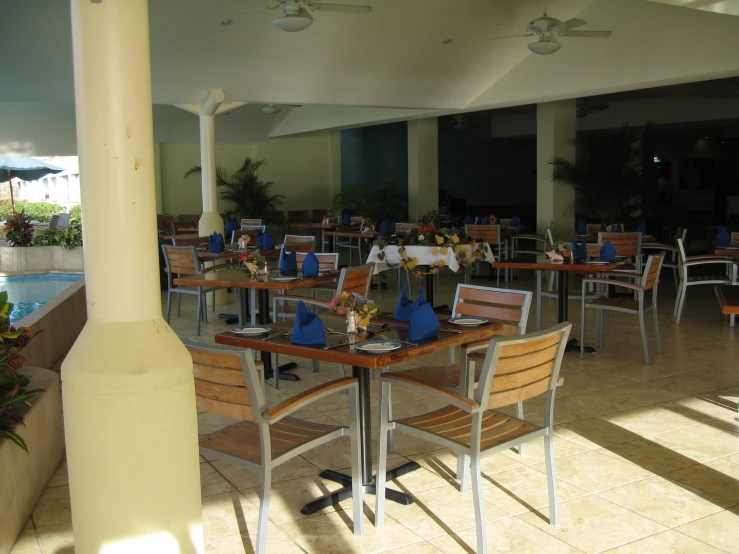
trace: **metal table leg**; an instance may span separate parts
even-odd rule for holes
[[[569,278],[569,272],[565,271],[560,271],[558,274],[558,323],[560,323],[568,320]],[[577,339],[573,338],[568,340],[565,350],[572,352],[580,352],[580,348]],[[590,353],[596,352],[593,347],[585,346],[583,351]]]
[[[424,284],[426,301],[433,307],[435,312],[446,313],[450,313],[447,305],[434,306],[434,286],[433,278],[434,280],[434,275],[427,271],[425,278],[425,286]]]
[[[362,466],[362,474],[363,492],[369,494],[376,494],[375,478],[372,474],[371,440],[370,392],[369,375],[370,369],[353,366],[352,373],[359,381],[359,402],[358,411]],[[343,488],[308,503],[301,510],[302,514],[309,515],[352,496],[351,481],[351,476],[331,470],[325,470],[320,473],[321,477],[341,484]],[[419,464],[415,462],[410,462],[386,472],[387,480],[392,480],[400,476],[420,468]],[[388,488],[385,495],[387,499],[406,505],[411,504],[415,501],[410,495]]]

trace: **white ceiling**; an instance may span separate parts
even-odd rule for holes
[[[737,0],[550,0],[549,15],[563,20],[578,16],[589,22],[584,29],[613,30],[610,39],[562,39],[562,50],[546,58],[529,53],[526,38],[486,41],[487,37],[521,33],[529,20],[541,14],[541,0],[342,0],[347,3],[372,5],[373,13],[365,16],[316,12],[314,25],[299,33],[285,33],[271,24],[275,11],[234,11],[266,4],[266,0],[150,0],[150,17],[155,139],[162,142],[198,142],[197,117],[172,106],[179,104],[199,104],[209,89],[223,88],[228,101],[248,102],[245,106],[217,118],[217,141],[235,143],[257,142],[272,137],[441,114],[498,107],[739,75],[735,44],[739,31],[739,17],[728,16]],[[65,0],[13,0],[0,3],[0,19],[14,22],[0,36],[0,150],[36,154],[70,154],[75,145],[69,2]],[[280,116],[267,116],[260,111],[263,103],[304,104],[301,108],[284,107]],[[684,8],[683,4],[703,10],[713,8],[721,14]],[[229,27],[219,24],[228,17],[234,21]]]

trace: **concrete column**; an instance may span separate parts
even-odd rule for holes
[[[224,223],[218,212],[217,197],[216,163],[215,158],[215,114],[225,97],[222,90],[211,90],[203,103],[199,116],[200,124],[201,174],[202,184],[202,191],[203,213],[199,222],[199,236],[208,236],[215,232],[224,233]]]
[[[147,0],[106,0],[100,4],[84,0],[71,0],[76,119],[82,202],[85,207],[84,244],[88,322],[62,366],[65,434],[76,553],[80,554],[128,552],[197,553],[204,552],[201,517],[198,435],[191,356],[162,317],[156,222],[155,173]]]
[[[419,220],[421,216],[432,210],[438,209],[438,118],[433,118],[413,120],[408,122],[408,187],[409,221],[414,222]]]
[[[561,157],[571,160],[575,160],[576,146],[576,99],[537,104],[537,233],[543,233],[550,221],[554,221],[554,236],[566,239],[571,237],[575,229],[575,191],[572,185],[554,183],[552,179],[552,162],[555,157]]]

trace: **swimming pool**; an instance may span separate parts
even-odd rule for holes
[[[41,274],[12,275],[0,276],[0,291],[8,291],[8,301],[14,304],[14,308],[10,315],[11,323],[15,323],[32,312],[83,277],[82,274],[39,273]]]

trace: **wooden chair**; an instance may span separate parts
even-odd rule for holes
[[[174,246],[181,246],[208,247],[209,243],[208,237],[179,237],[171,239]]]
[[[739,245],[739,232],[731,232],[731,245]]]
[[[739,261],[721,256],[706,255],[702,256],[686,256],[684,245],[682,239],[677,240],[679,252],[679,270],[680,282],[673,314],[676,318],[676,324],[680,323],[682,311],[688,286],[700,285],[735,285],[737,280],[737,269]],[[720,267],[724,270],[717,275],[689,275],[689,268],[697,266]]]
[[[485,240],[491,248],[497,260],[507,259],[508,242],[503,237],[501,232],[500,225],[465,225],[465,231],[470,239],[481,240]],[[500,285],[500,268],[496,269],[497,277],[496,287]],[[505,282],[508,282],[508,269],[505,269]]]
[[[171,230],[171,225],[174,220],[174,215],[167,215],[157,214],[158,224],[158,228],[160,232],[167,233]]]
[[[258,219],[248,218],[242,218],[240,224],[242,228],[245,226],[261,226],[263,225],[262,221],[264,221],[260,218]]]
[[[173,285],[174,276],[186,276],[197,275],[217,269],[222,269],[223,266],[215,266],[207,270],[202,269],[194,246],[178,246],[162,245],[165,263],[165,270],[168,276],[168,283],[166,317],[166,322],[170,323],[171,303],[172,294],[178,295],[177,316],[181,316],[181,301],[182,295],[190,295],[198,297],[198,303],[196,319],[197,335],[200,336],[201,319],[207,324],[207,309],[205,309],[205,297],[207,293],[215,291],[225,287],[198,287]]]
[[[601,224],[599,223],[588,223],[587,225],[586,223],[587,234],[590,235],[596,235],[601,232]]]
[[[384,525],[388,433],[392,429],[413,435],[451,449],[471,459],[472,489],[476,523],[477,553],[486,553],[485,518],[483,504],[480,462],[482,458],[504,451],[514,445],[543,437],[548,490],[550,524],[557,525],[558,515],[555,470],[553,450],[553,418],[555,391],[559,384],[558,377],[571,324],[564,322],[547,330],[520,337],[495,338],[489,342],[479,385],[473,399],[442,387],[433,386],[401,373],[389,373],[381,375],[379,443],[375,514],[376,528]],[[390,414],[391,388],[398,386],[411,389],[433,398],[448,402],[447,406],[422,415],[393,420]],[[496,408],[537,397],[545,394],[544,424],[540,425],[496,411]],[[466,477],[457,475],[465,483]]]
[[[554,221],[550,221],[543,235],[531,234],[519,234],[512,237],[512,257],[515,258],[522,254],[529,255],[544,255],[547,250],[549,243],[548,234],[551,235]],[[528,248],[521,248],[521,242],[527,243]]]
[[[395,234],[404,234],[412,230],[420,228],[420,225],[416,223],[405,222],[395,223]]]
[[[257,245],[259,231],[264,232],[265,226],[253,226],[256,228],[237,230],[233,231],[230,241],[231,244],[237,244],[241,236],[249,236],[250,241],[249,242],[250,245]]]
[[[643,258],[644,251],[658,251],[656,252],[664,251],[670,255],[670,259],[663,261],[662,268],[669,268],[673,270],[673,276],[676,290],[679,288],[679,277],[678,273],[679,263],[679,249],[677,243],[677,239],[682,239],[683,244],[685,244],[687,232],[687,228],[679,227],[675,233],[673,242],[671,244],[654,242],[642,243]]]
[[[308,253],[314,250],[315,237],[311,235],[285,235],[282,247],[283,251],[291,252],[292,251]]]
[[[620,232],[616,233],[598,232],[598,243],[602,245],[608,240],[614,247],[616,251],[616,255],[620,257],[628,257],[632,258],[633,263],[621,266],[617,269],[605,273],[608,275],[612,275],[616,276],[626,274],[631,274],[642,275],[642,234],[638,232]]]
[[[653,312],[658,354],[662,352],[662,348],[659,328],[657,302],[660,271],[664,258],[664,253],[649,256],[639,283],[634,283],[607,278],[583,278],[582,291],[581,336],[580,343],[580,357],[584,358],[586,319],[586,308],[596,309],[598,313],[596,325],[597,347],[603,347],[603,313],[611,311],[638,315],[646,365],[650,363],[644,314],[649,311]],[[586,288],[590,283],[599,285],[603,291],[607,291],[610,286],[622,287],[636,292],[636,299],[621,296],[614,298],[608,297],[605,293],[592,300],[586,300]],[[652,291],[651,301],[646,296],[648,291]]]
[[[337,271],[339,264],[338,254],[334,253],[315,253],[316,256],[319,262],[319,270],[328,270]],[[335,293],[338,282],[335,278],[334,280],[321,283],[311,286],[311,298],[317,298],[317,294],[322,291],[330,292],[331,294]],[[301,268],[307,254],[307,252],[296,252],[298,267]]]
[[[364,216],[351,216],[350,221],[350,225],[360,225],[362,221],[364,218]]]
[[[363,495],[358,420],[358,382],[356,378],[343,378],[318,385],[285,400],[271,409],[267,408],[262,382],[251,354],[243,349],[184,341],[192,357],[197,410],[239,421],[199,440],[200,454],[210,459],[215,459],[258,473],[260,477],[260,503],[256,545],[256,554],[266,554],[266,543],[273,471],[282,464],[314,448],[344,436],[350,436],[352,465],[353,521],[354,535],[363,535]],[[339,392],[347,392],[349,397],[350,427],[319,424],[291,417],[297,411]]]

